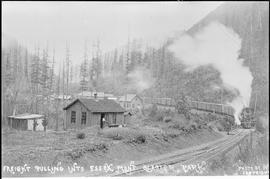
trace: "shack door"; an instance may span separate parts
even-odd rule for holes
[[[104,123],[103,119],[105,119],[105,113],[101,113],[100,124],[100,128],[103,128],[104,127]]]

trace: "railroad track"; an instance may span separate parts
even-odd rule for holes
[[[228,136],[218,140],[205,144],[204,144],[190,148],[184,149],[183,150],[174,152],[170,154],[162,155],[153,159],[149,159],[144,161],[137,162],[133,165],[135,165],[135,169],[130,172],[113,173],[109,176],[118,176],[137,175],[141,174],[146,173],[146,170],[145,170],[147,166],[163,166],[167,165],[184,164],[194,163],[196,161],[207,161],[222,153],[231,148],[244,138],[249,132],[249,130],[244,130],[236,131],[236,130],[233,132],[237,132],[232,136]]]

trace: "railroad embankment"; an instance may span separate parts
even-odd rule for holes
[[[269,116],[265,115],[258,118],[255,128],[251,132],[248,136],[247,136],[231,150],[218,156],[214,159],[209,162],[209,174],[216,175],[258,175],[269,175]]]

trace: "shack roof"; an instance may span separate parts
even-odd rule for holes
[[[10,116],[8,116],[8,118],[19,119],[37,119],[45,117],[43,116],[45,115],[36,114],[32,114],[27,113],[23,114],[16,115]]]
[[[113,100],[105,99],[86,99],[82,98],[84,99],[77,99],[65,107],[64,110],[66,110],[74,104],[78,102],[81,102],[86,108],[92,112],[96,113],[105,112],[117,112],[121,113],[125,112],[125,109],[123,108],[117,103]]]

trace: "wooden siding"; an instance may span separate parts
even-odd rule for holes
[[[9,118],[9,126],[15,129],[22,130],[27,130],[27,120],[25,119],[19,119]]]
[[[143,108],[143,102],[139,97],[135,96],[131,101],[120,101],[119,104],[124,108],[127,110],[131,110],[132,112],[132,110],[141,109]]]
[[[79,102],[78,102],[73,105],[67,110],[66,111],[66,127],[69,128],[80,128],[86,126],[92,126],[91,113]],[[81,125],[81,122],[82,112],[86,112],[86,123],[85,125]],[[74,111],[76,112],[76,119],[75,123],[71,123],[71,112]]]

